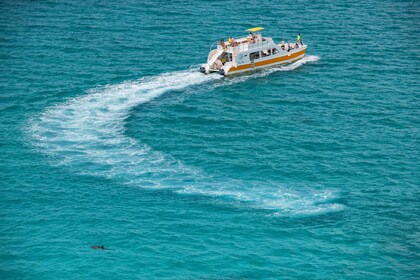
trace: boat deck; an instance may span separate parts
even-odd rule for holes
[[[274,45],[273,39],[269,38],[265,38],[261,37],[257,39],[255,43],[250,42],[250,37],[244,37],[236,40],[237,45],[233,46],[227,42],[226,44],[227,48],[226,47],[226,52],[231,53],[238,53],[250,50],[259,49],[266,47],[268,48],[269,47]],[[222,49],[222,48],[219,43],[217,47],[218,49]]]

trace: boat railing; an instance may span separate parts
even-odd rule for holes
[[[217,49],[221,48],[221,47],[218,41],[217,41],[213,43],[210,48],[210,52],[213,50],[215,45],[217,46]]]
[[[253,43],[245,42],[241,42],[236,46],[228,46],[226,47],[226,51],[230,53],[237,53],[241,52],[254,50],[261,49],[265,47],[269,48],[272,44],[272,41],[270,40],[264,40],[266,41],[261,41]],[[218,49],[222,49],[222,45],[221,47],[219,43],[217,46]]]

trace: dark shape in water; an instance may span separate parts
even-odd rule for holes
[[[89,246],[93,249],[107,250],[111,250],[110,249],[106,248],[102,245],[101,246],[95,245],[93,246]]]

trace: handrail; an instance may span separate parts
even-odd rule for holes
[[[225,50],[232,53],[239,52],[263,48],[264,47],[268,47],[276,44],[274,42],[272,39],[268,39],[270,40],[260,41],[255,43],[245,42],[241,42],[236,46],[227,46]],[[217,44],[217,49],[222,49],[218,41],[214,43],[213,43],[210,48],[210,52],[211,52],[215,44]]]
[[[213,48],[214,45],[219,43],[218,42],[217,40],[216,42],[215,42],[211,45],[209,53],[210,52],[211,52]],[[218,47],[217,46],[217,48],[218,48]]]
[[[264,47],[268,47],[273,45],[275,44],[271,41],[260,41],[262,42],[252,43],[239,43],[239,45],[235,46],[228,46],[227,49],[228,51],[233,53],[237,52],[241,52],[249,50],[260,49]]]

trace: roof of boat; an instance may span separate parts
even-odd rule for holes
[[[245,31],[254,32],[259,31],[265,29],[261,27],[253,27],[255,28],[250,28]]]

